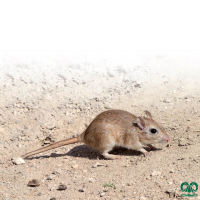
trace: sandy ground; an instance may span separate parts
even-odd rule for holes
[[[180,194],[188,194],[179,190],[182,182],[195,182],[200,185],[200,172],[199,168],[200,154],[200,52],[28,52],[1,52],[0,63],[0,175],[0,199],[5,200],[20,199],[40,200],[53,199],[59,200],[72,199],[142,199],[187,199]],[[144,116],[144,110],[149,110],[155,119],[166,129],[170,136],[169,144],[157,144],[158,150],[153,151],[146,157],[136,151],[124,149],[116,149],[111,153],[123,156],[121,160],[106,160],[98,152],[83,144],[73,144],[36,155],[26,160],[26,164],[18,165],[13,164],[11,158],[19,156],[53,142],[68,138],[78,134],[82,133],[96,115],[108,109],[122,109],[130,112],[137,116]],[[41,184],[37,187],[30,187],[26,185],[33,179],[37,179]],[[58,190],[60,184],[65,184],[66,190]],[[198,196],[189,199],[200,199],[200,192],[197,191]]]

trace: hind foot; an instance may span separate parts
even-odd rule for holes
[[[107,153],[102,153],[102,154],[105,158],[113,160],[120,159],[121,159],[121,156],[113,155],[106,152]]]

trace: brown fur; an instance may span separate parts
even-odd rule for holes
[[[111,150],[116,146],[120,146],[140,151],[144,153],[144,154],[148,153],[143,147],[147,145],[153,148],[151,144],[169,140],[169,137],[162,127],[152,119],[152,115],[149,111],[145,111],[147,118],[143,118],[137,117],[126,111],[120,110],[110,110],[101,113],[94,119],[88,127],[81,135],[76,138],[68,139],[58,142],[48,146],[23,155],[22,157],[25,158],[38,153],[52,149],[57,148],[61,146],[78,142],[82,142],[98,150],[104,156],[109,159],[115,159],[120,157],[107,153]],[[150,132],[151,128],[158,130],[157,134],[153,134]]]

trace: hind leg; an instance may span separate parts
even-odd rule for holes
[[[107,145],[107,148],[101,151],[101,153],[105,158],[113,160],[116,159],[121,159],[121,156],[111,154],[107,153],[110,152],[113,148],[114,146],[109,145],[108,147]]]
[[[117,159],[121,159],[121,156],[114,155],[110,154],[109,153],[105,151],[105,152],[102,153],[102,154],[105,158],[113,160]]]

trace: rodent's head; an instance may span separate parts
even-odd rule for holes
[[[136,122],[140,129],[143,131],[141,135],[140,133],[140,139],[141,143],[146,144],[150,144],[164,142],[168,142],[169,140],[169,136],[166,132],[163,127],[158,124],[158,123],[154,121],[150,112],[149,111],[145,111],[147,117],[141,118],[142,117],[138,117],[136,120]]]

